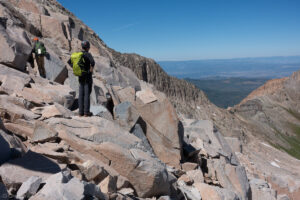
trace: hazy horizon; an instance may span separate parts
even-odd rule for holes
[[[300,59],[300,54],[298,55],[283,56],[277,55],[279,56],[268,56],[252,57],[240,57],[224,58],[218,58],[202,59],[197,59],[181,60],[154,60],[157,62],[177,62],[184,61],[182,62],[195,61],[201,61],[218,60],[227,60],[244,59],[252,59],[269,58],[284,58],[295,57],[299,57]]]
[[[174,76],[178,78],[182,78],[203,79],[211,77],[227,77],[264,78],[279,78],[289,76],[294,72],[300,70],[300,56],[277,56],[275,57],[268,57],[246,58],[224,59],[195,60],[183,61],[158,61],[158,64],[170,75]]]

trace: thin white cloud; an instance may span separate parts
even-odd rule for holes
[[[114,32],[118,32],[132,27],[138,25],[138,23],[129,23],[131,24],[126,24],[117,28],[113,29]]]

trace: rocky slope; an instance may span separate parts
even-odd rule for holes
[[[136,55],[118,53],[106,46],[102,40],[88,27],[54,0],[43,1],[37,0],[0,0],[0,114],[1,118],[0,155],[0,195],[5,199],[8,195],[21,199],[154,199],[202,199],[206,200],[227,199],[297,199],[300,190],[299,161],[263,143],[258,142],[253,136],[258,130],[238,115],[218,108],[209,102],[203,93],[187,82],[170,77],[152,60]],[[92,110],[95,116],[88,118],[77,116],[77,107],[78,83],[71,70],[66,63],[71,53],[80,49],[80,42],[84,38],[92,43],[91,52],[97,62],[93,79]],[[31,51],[31,40],[38,35],[46,45],[49,55],[45,61],[47,79],[40,78],[27,61]],[[227,136],[237,136],[224,138],[223,134]],[[107,98],[108,93],[112,98]]]
[[[261,130],[263,130],[263,138],[277,148],[284,150],[290,154],[300,159],[300,100],[300,71],[298,71],[286,78],[270,80],[264,85],[254,91],[236,107],[232,111],[236,113],[237,116],[246,120],[251,124]]]

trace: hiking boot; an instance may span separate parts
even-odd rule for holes
[[[84,117],[88,117],[93,116],[93,113],[91,112],[89,112],[85,114],[84,113]]]

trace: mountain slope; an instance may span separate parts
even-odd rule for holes
[[[285,150],[290,154],[300,159],[300,103],[300,71],[296,71],[292,76],[280,79],[269,80],[266,84],[254,91],[237,106],[234,109],[235,113],[261,130],[265,139],[276,147]]]

